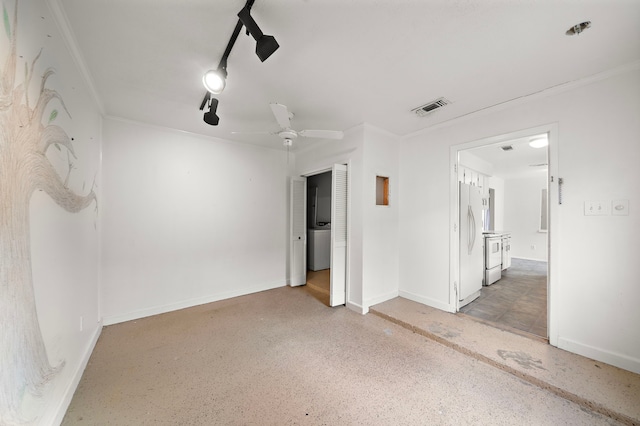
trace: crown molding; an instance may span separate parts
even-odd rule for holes
[[[95,87],[93,79],[90,73],[83,56],[79,48],[74,34],[69,23],[67,16],[59,0],[45,0],[48,6],[54,20],[59,30],[71,56],[84,80],[88,90],[91,96],[102,116],[105,116],[105,111],[104,104]]]

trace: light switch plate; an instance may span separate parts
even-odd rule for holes
[[[621,200],[613,200],[611,209],[612,215],[629,215],[629,200],[619,199]]]
[[[584,206],[584,212],[585,216],[602,215],[608,215],[609,213],[610,204],[602,201],[585,201]]]

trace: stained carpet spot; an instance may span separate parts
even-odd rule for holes
[[[532,358],[529,354],[519,351],[514,351],[498,350],[497,352],[500,357],[504,360],[511,359],[524,368],[528,369],[532,369],[537,368],[537,369],[546,370],[542,365],[542,360]]]
[[[429,331],[435,334],[441,335],[446,338],[452,338],[457,337],[461,334],[460,330],[453,330],[446,327],[441,323],[435,322],[429,325]]]

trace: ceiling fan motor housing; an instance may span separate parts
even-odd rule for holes
[[[283,139],[293,139],[297,138],[298,134],[294,131],[290,129],[285,129],[281,131],[277,134]]]

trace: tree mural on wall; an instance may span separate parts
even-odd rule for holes
[[[44,117],[46,109],[54,100],[68,114],[62,98],[56,91],[46,87],[47,81],[55,72],[48,68],[42,75],[37,98],[32,104],[28,92],[40,52],[30,65],[25,62],[23,83],[15,84],[18,65],[16,50],[16,39],[18,0],[15,1],[12,19],[3,4],[4,28],[10,43],[0,82],[0,367],[0,424],[20,421],[20,407],[24,396],[27,392],[38,395],[43,385],[63,367],[64,361],[54,367],[49,362],[38,319],[32,277],[30,238],[30,199],[35,190],[43,190],[61,207],[70,212],[78,212],[97,200],[93,188],[84,197],[75,193],[68,187],[69,175],[73,167],[71,160],[67,175],[63,180],[45,155],[51,147],[66,151],[75,158],[71,139],[63,129],[53,123],[58,115],[58,109],[52,109],[48,117]]]

